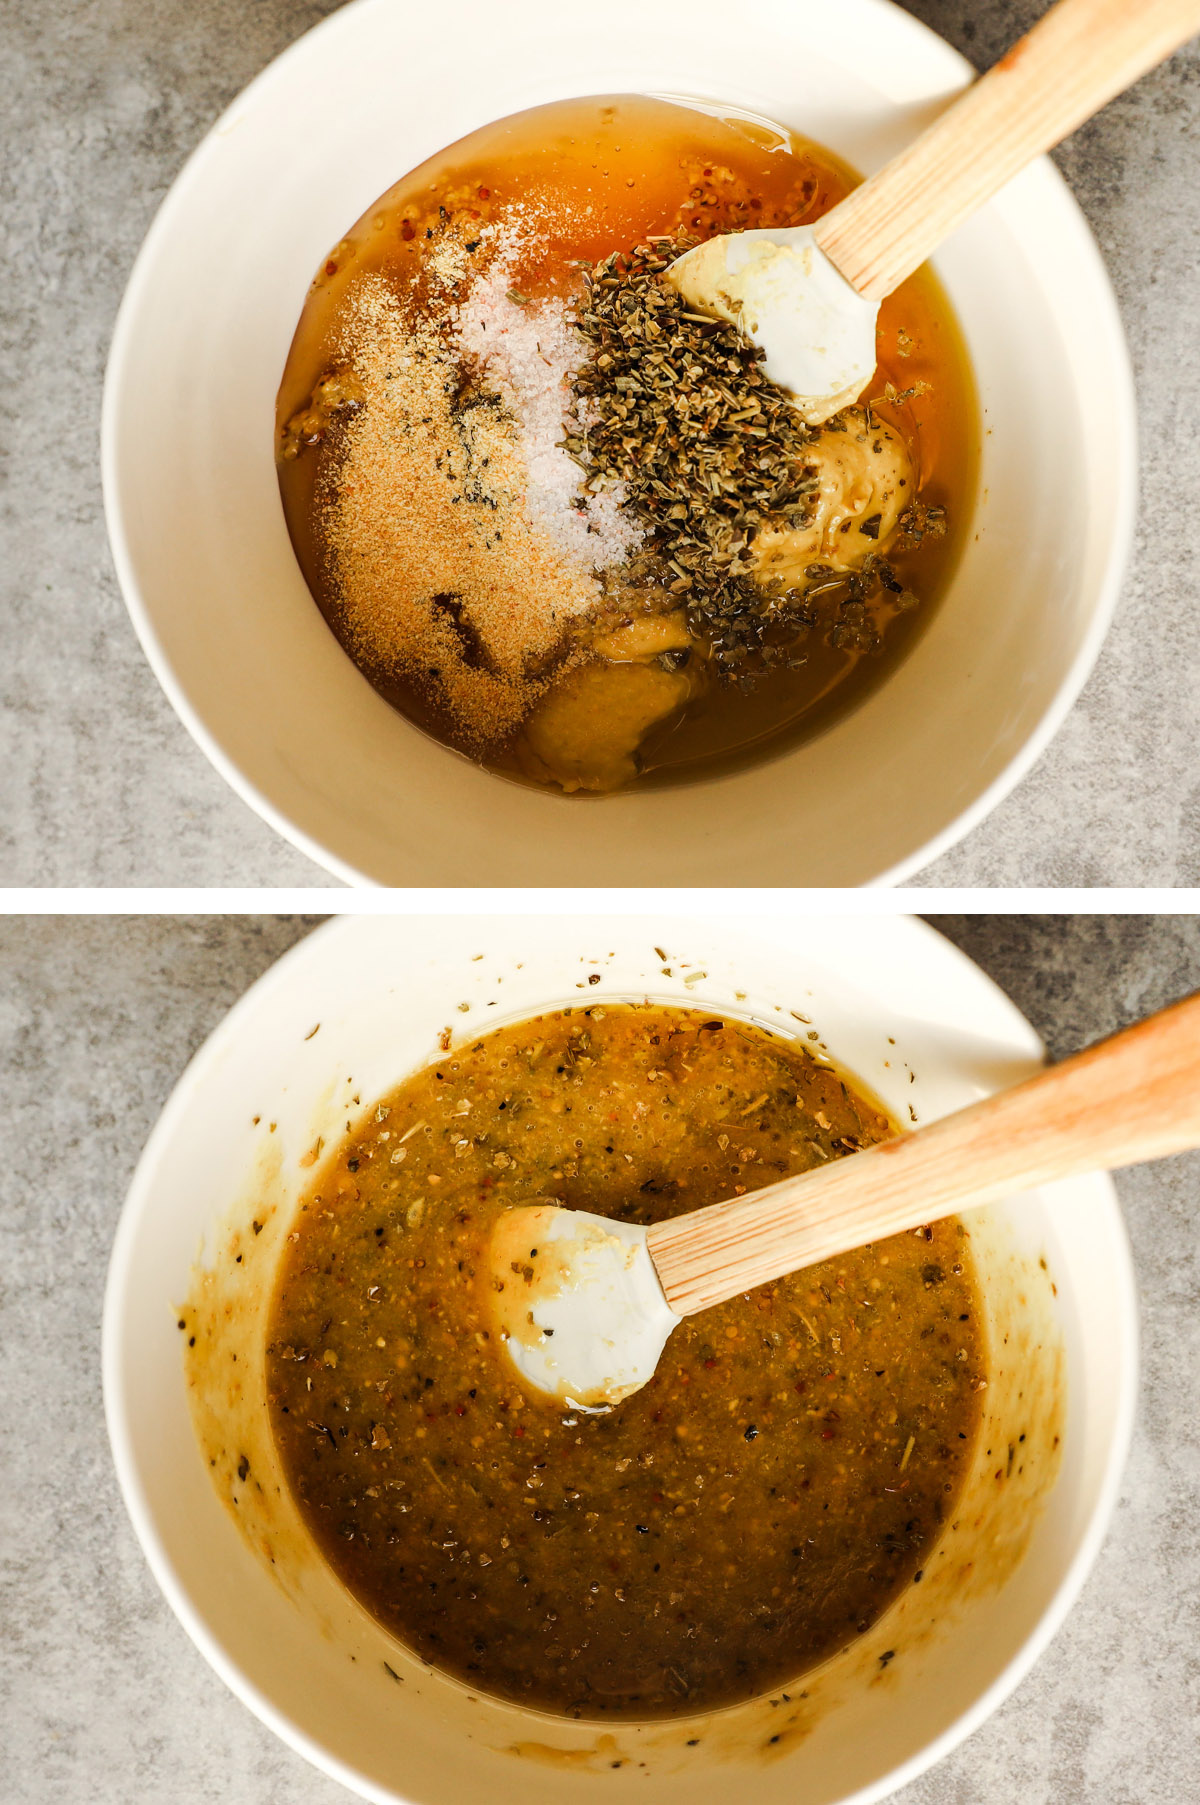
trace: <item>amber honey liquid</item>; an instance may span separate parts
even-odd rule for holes
[[[278,393],[277,418],[280,428],[301,408],[331,364],[339,315],[351,285],[366,273],[382,273],[402,297],[420,295],[422,272],[442,214],[470,207],[484,223],[523,214],[552,222],[513,263],[513,285],[534,301],[552,296],[568,301],[581,291],[581,264],[680,226],[700,237],[757,226],[810,223],[842,199],[858,178],[831,152],[780,128],[639,95],[560,101],[488,125],[428,160],[382,196],[328,256],[307,298]],[[901,615],[881,602],[876,616],[885,644],[874,656],[835,648],[815,629],[796,647],[799,668],[776,667],[747,689],[716,683],[675,719],[652,731],[640,750],[641,783],[673,782],[718,773],[786,750],[830,725],[883,682],[931,618],[969,530],[981,436],[974,388],[960,332],[940,283],[925,267],[883,303],[879,323],[880,366],[867,398],[917,391],[899,406],[877,399],[877,411],[901,432],[910,447],[924,503],[945,508],[949,531],[909,552],[885,554],[902,583],[920,597],[921,607]],[[337,447],[335,439],[279,466],[287,524],[306,579],[332,630],[345,642],[322,542],[316,497]],[[416,685],[367,672],[381,694],[425,730],[454,746],[458,736],[431,696]],[[495,770],[518,776],[515,759],[502,747],[485,761]]]

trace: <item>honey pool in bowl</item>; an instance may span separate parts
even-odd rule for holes
[[[277,459],[287,525],[308,585],[336,637],[384,698],[433,736],[499,774],[577,795],[674,782],[741,767],[816,735],[863,699],[906,654],[944,589],[971,515],[979,432],[973,384],[956,321],[935,276],[923,268],[882,305],[878,371],[860,406],[810,433],[734,329],[693,317],[660,276],[676,253],[713,233],[813,221],[847,193],[856,177],[833,153],[778,127],[673,102],[629,95],[557,102],[490,124],[435,156],[390,189],[329,252],[307,298],[278,394]]]

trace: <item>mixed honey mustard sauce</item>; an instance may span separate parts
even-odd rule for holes
[[[965,1230],[951,1219],[783,1279],[683,1323],[668,1342],[653,1381],[608,1414],[588,1415],[525,1391],[495,1335],[489,1236],[501,1210],[548,1201],[642,1224],[757,1188],[854,1152],[895,1132],[880,1108],[798,1043],[742,1022],[652,1004],[560,1009],[457,1048],[370,1107],[321,1167],[282,1254],[268,1332],[267,1387],[272,1428],[292,1493],[318,1546],[352,1594],[410,1649],[475,1688],[571,1717],[663,1718],[736,1703],[787,1683],[867,1630],[921,1573],[954,1509],[979,1422],[984,1360],[979,1300]]]

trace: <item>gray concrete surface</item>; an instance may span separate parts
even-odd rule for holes
[[[102,1415],[98,1345],[105,1266],[122,1196],[144,1138],[191,1052],[248,984],[309,928],[305,920],[269,918],[14,918],[0,919],[0,1538],[0,1796],[7,1805],[331,1805],[349,1797],[274,1739],[210,1671],[160,1597],[128,1525],[110,1463]],[[1200,1438],[1195,1409],[1195,1374],[1200,1365],[1200,1156],[1189,1155],[1119,1179],[1138,1269],[1144,1325],[1144,1382],[1137,1434],[1111,1536],[1070,1620],[1017,1694],[958,1752],[899,1796],[900,1805],[1191,1805],[1200,1795]],[[944,918],[936,923],[997,978],[1060,1055],[1200,985],[1200,919],[1191,918]]]
[[[334,7],[328,0],[167,0],[8,0],[0,11],[0,110],[9,144],[0,175],[0,229],[8,256],[0,353],[8,449],[3,471],[0,601],[6,623],[0,695],[0,883],[42,885],[327,884],[333,881],[277,837],[223,784],[176,720],[139,651],[115,585],[102,522],[96,451],[100,389],[110,327],[132,259],[157,205],[194,144],[223,107],[270,58]],[[1194,46],[1087,125],[1059,155],[1114,273],[1137,367],[1145,451],[1144,500],[1135,565],[1099,667],[1062,733],[1018,792],[964,842],[921,875],[920,884],[1189,885],[1200,882],[1200,780],[1192,753],[1200,673],[1200,618],[1194,605],[1200,451],[1194,428],[1200,396],[1195,327],[1200,216],[1195,180],[1200,104],[1200,59]],[[909,8],[983,66],[1042,11],[1042,0],[908,0]]]

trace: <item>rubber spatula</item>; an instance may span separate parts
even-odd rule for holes
[[[1200,30],[1200,0],[1059,0],[1036,26],[965,92],[915,142],[811,226],[760,229],[714,237],[683,254],[666,272],[691,309],[731,322],[765,352],[765,374],[789,392],[803,416],[815,425],[859,398],[876,369],[876,325],[879,303],[1013,176]]]
[[[707,1206],[646,1228],[549,1204],[504,1211],[493,1228],[488,1263],[498,1331],[521,1376],[533,1388],[582,1407],[610,1407],[648,1382],[669,1336],[681,1320],[781,1276],[957,1212],[997,1201],[1011,1193],[1094,1170],[1113,1169],[1200,1146],[1200,997],[1200,992],[1018,1085],[927,1126],[737,1199]]]

